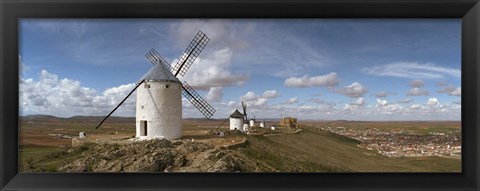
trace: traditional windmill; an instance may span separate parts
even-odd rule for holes
[[[229,120],[230,118],[230,130],[238,130],[242,132],[245,130],[244,127],[244,115],[243,115],[237,110],[236,110],[230,115]]]
[[[104,118],[96,128],[97,130],[105,120],[134,92],[138,87],[136,105],[136,137],[142,139],[164,138],[169,140],[181,137],[182,125],[181,127],[182,111],[181,93],[209,120],[215,112],[215,109],[208,104],[187,82],[181,83],[177,77],[179,74],[183,76],[187,71],[210,40],[203,32],[199,31],[189,45],[173,68],[157,53],[155,49],[151,49],[146,56],[153,66],[140,80],[132,91]]]

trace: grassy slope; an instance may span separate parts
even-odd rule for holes
[[[83,152],[87,151],[87,146],[83,146],[72,149],[69,153],[67,148],[43,147],[27,146],[21,149],[24,150],[24,153],[20,159],[21,164],[20,165],[20,170],[18,171],[25,172],[31,172],[29,171],[38,172],[57,172],[57,167],[58,167],[66,162],[70,162],[73,161],[80,156]],[[39,155],[35,155],[36,152]]]
[[[22,171],[24,165],[28,163],[31,165],[37,162],[32,162],[35,160],[40,158],[44,158],[50,155],[52,155],[52,153],[59,152],[60,152],[66,149],[55,147],[35,146],[21,146],[20,148],[22,152],[21,151],[19,159],[20,161],[20,171]]]
[[[371,151],[358,147],[356,140],[330,133],[311,127],[305,127],[304,131],[296,134],[289,134],[265,137],[262,136],[250,137],[248,139],[250,143],[248,148],[240,149],[241,152],[249,157],[265,162],[283,172],[287,171],[290,172],[459,172],[461,169],[461,161],[457,159],[450,159],[433,157],[419,158],[391,158],[378,155],[375,151]]]

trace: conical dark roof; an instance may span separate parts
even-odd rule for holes
[[[166,81],[181,82],[162,64],[155,64],[140,80],[146,79],[144,80],[148,81]]]
[[[230,116],[230,118],[242,118],[245,116],[239,112],[237,108]]]

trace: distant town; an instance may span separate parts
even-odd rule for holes
[[[390,157],[418,157],[429,156],[448,157],[461,158],[461,136],[459,132],[447,131],[449,132],[443,133],[431,132],[425,135],[416,133],[410,130],[393,130],[372,128],[370,129],[359,129],[340,127],[322,127],[321,129],[337,134],[352,138],[362,142],[359,146],[371,150],[375,150],[382,155]]]

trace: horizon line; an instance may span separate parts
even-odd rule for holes
[[[385,122],[389,121],[396,122],[439,122],[437,121],[446,122],[461,122],[461,118],[460,120],[430,120],[412,119],[408,119],[386,120],[364,120],[342,119],[305,119],[297,118],[297,120],[316,121],[349,121],[370,122]],[[106,117],[104,116],[82,115],[78,115],[67,117],[60,117],[52,115],[42,114],[31,114],[29,115],[19,115],[19,117],[40,116],[46,116],[58,118],[63,119],[67,119],[77,117]],[[185,119],[190,119],[217,120],[221,119],[223,120],[228,118],[213,118],[207,119],[203,117],[188,117],[186,118],[182,118],[182,120]],[[258,120],[263,120],[274,119],[278,120],[282,118],[274,117],[269,117],[265,118],[255,118]],[[127,116],[113,116],[113,115],[110,117],[129,118],[135,118],[135,116],[125,117]]]

